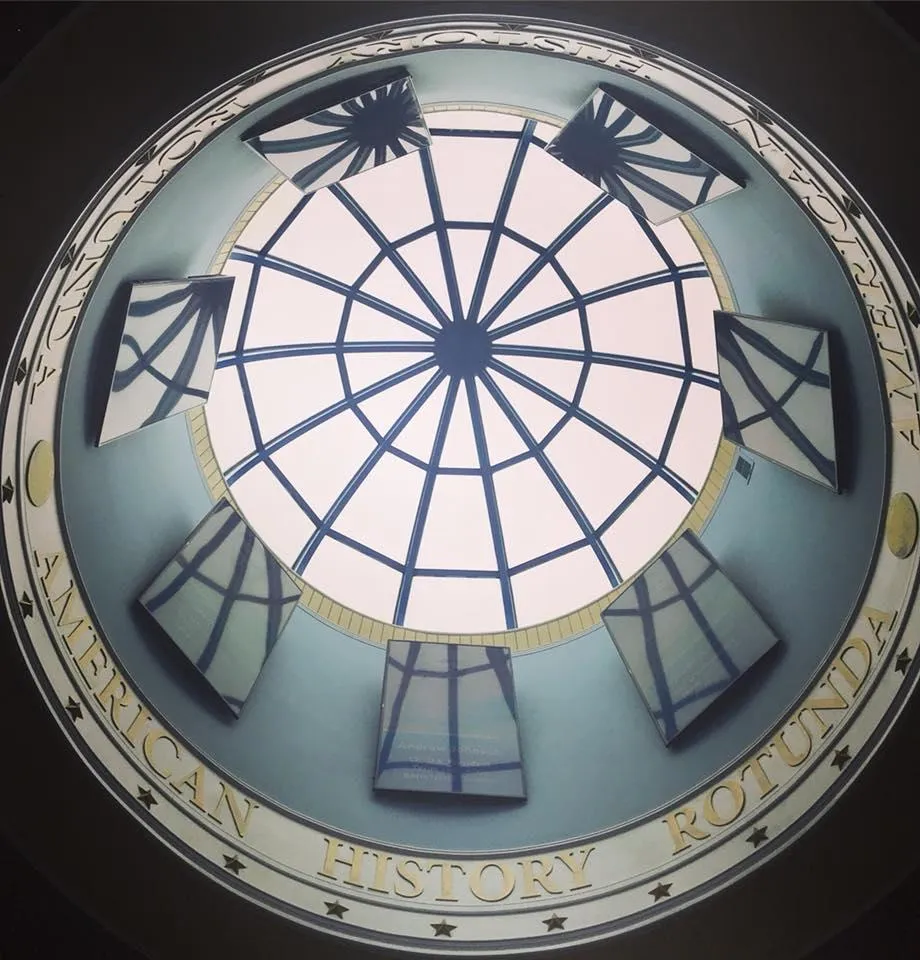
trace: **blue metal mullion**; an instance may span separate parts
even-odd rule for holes
[[[449,298],[453,322],[459,322],[463,316],[463,312],[455,266],[449,240],[440,196],[430,150],[422,150],[420,160],[425,184],[430,206]]]
[[[433,344],[416,341],[351,341],[340,344],[336,342],[318,343],[298,343],[273,346],[247,348],[241,354],[227,353],[218,357],[216,369],[244,365],[250,363],[294,357],[303,357],[329,355],[339,353],[433,353]]]
[[[310,194],[302,197],[285,217],[263,246],[258,251],[260,256],[264,256],[269,254],[272,248],[284,234],[306,206],[316,194]]]
[[[432,137],[437,136],[446,136],[462,138],[485,139],[519,139],[522,131],[504,130],[476,130],[465,128],[435,128],[429,127],[429,132]]]
[[[306,267],[271,255],[262,258],[236,248],[231,254],[231,259],[252,263],[259,263],[263,267],[300,279],[344,296],[352,296],[354,300],[389,316],[433,337],[439,333],[438,327],[417,318],[405,311],[360,290],[354,289],[352,285]]]
[[[561,348],[534,346],[494,344],[492,350],[493,355],[510,356],[522,356],[580,362],[586,362],[654,373],[670,377],[687,378],[692,382],[715,388],[719,386],[718,375],[693,368],[689,371],[682,365],[665,361],[652,360],[616,354],[581,351],[571,348]]]
[[[571,415],[614,443],[664,479],[686,499],[692,503],[696,494],[696,489],[673,471],[661,464],[658,459],[639,445],[594,416],[567,401],[563,397],[534,380],[492,357],[489,365],[517,383]]]
[[[551,306],[501,326],[489,336],[495,340],[540,322],[560,315],[581,305],[588,306],[611,298],[673,281],[676,277],[672,272],[665,270],[607,286],[581,295],[580,298],[574,298]],[[704,264],[697,263],[680,267],[677,275],[684,279],[710,276]]]
[[[612,586],[617,586],[622,578],[604,546],[596,536],[593,527],[568,487],[561,478],[542,448],[489,374],[485,372],[481,375],[484,384],[496,402],[511,422],[571,514],[580,528]]]
[[[389,568],[402,573],[403,565],[398,561],[334,529],[330,529],[325,535],[330,539],[349,547],[369,558],[379,562]]]
[[[243,367],[239,367],[237,373],[246,413],[253,439],[254,452],[260,452],[264,450],[263,441],[256,414],[247,375]],[[233,482],[228,476],[227,480],[228,486]]]
[[[241,317],[240,327],[237,336],[236,351],[241,352],[244,348],[258,285],[258,280],[261,270],[261,264],[258,259],[250,261],[251,267],[248,290]]]
[[[602,194],[584,209],[537,257],[519,276],[491,308],[481,322],[487,330],[506,308],[551,259],[599,213],[614,199],[608,194]]]
[[[582,538],[527,561],[520,563],[509,569],[510,576],[513,576],[575,551],[589,545],[589,540],[586,538]]]
[[[608,516],[597,528],[598,535],[601,536],[613,525],[626,510],[653,481],[657,475],[650,471],[633,489]]]
[[[301,550],[292,566],[298,573],[302,573],[317,549],[322,538],[326,535],[356,492],[358,488],[389,448],[394,440],[416,414],[444,379],[446,375],[439,372],[429,379],[398,418],[381,438],[379,442],[345,486]]]
[[[436,469],[439,465],[459,386],[459,380],[452,376],[449,381],[444,403],[434,439],[430,462],[430,469],[426,475],[414,522],[399,590],[395,607],[393,623],[397,625],[403,625],[412,581],[414,575],[419,551],[437,474]]]
[[[295,503],[310,520],[315,525],[320,522],[320,518],[305,499],[299,491],[291,482],[287,476],[281,469],[271,458],[267,458],[264,463],[266,467]]]
[[[491,579],[496,579],[500,576],[497,570],[459,569],[430,568],[416,568],[414,575],[419,577],[448,578]]]
[[[507,629],[517,628],[517,621],[503,532],[480,405],[474,376],[465,378],[473,432],[475,440],[483,487],[495,553]]]
[[[524,125],[506,176],[476,280],[470,303],[467,320],[472,323],[478,322],[480,310],[486,287],[490,278],[503,228],[518,182],[535,127],[535,121],[529,119]]]
[[[352,397],[340,400],[287,429],[267,443],[259,454],[245,457],[227,471],[228,482],[234,482],[259,463],[310,430],[358,404],[418,374],[430,369],[436,365],[436,358],[430,357],[357,391]]]
[[[329,188],[332,193],[376,243],[385,257],[390,261],[410,287],[441,324],[445,327],[451,320],[423,283],[394,246],[386,237],[375,222],[341,185],[335,184]]]

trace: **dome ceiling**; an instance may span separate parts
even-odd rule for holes
[[[23,464],[7,488],[5,587],[32,670],[77,748],[149,830],[232,890],[311,926],[392,949],[482,953],[587,941],[671,916],[792,843],[862,767],[915,679],[904,602],[913,587],[917,487],[909,413],[913,381],[891,356],[910,357],[911,282],[865,204],[779,117],[663,52],[560,24],[496,24],[487,20],[389,26],[381,37],[356,34],[257,71],[175,121],[113,176],[104,198],[86,212],[40,291],[5,387],[11,405],[31,399],[8,424],[3,455]],[[374,794],[371,789],[385,639],[416,630],[450,635],[453,642],[499,643],[515,630],[514,674],[527,803]],[[649,561],[691,521],[707,558],[758,611],[773,649],[668,747],[645,714],[629,661],[597,619],[615,587],[652,582]],[[279,558],[308,584],[237,720],[230,721],[139,602],[223,489]],[[777,465],[780,457],[718,447],[722,424],[712,311],[827,330],[837,412],[845,418],[832,478],[824,487]],[[132,284],[221,272],[235,282],[208,407],[95,447],[118,335]],[[545,150],[599,84],[613,83],[623,101],[743,185],[684,219],[658,225]],[[339,157],[352,176],[303,197],[247,146],[333,81],[369,86],[375,60],[411,74],[431,144],[359,173],[368,156]],[[888,542],[881,539],[888,494],[899,490]],[[119,234],[113,230],[108,203],[125,208]]]

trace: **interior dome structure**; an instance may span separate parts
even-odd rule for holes
[[[918,66],[865,7],[687,5],[514,3],[496,11],[391,1],[371,4],[159,6],[139,37],[116,5],[81,8],[3,85],[15,149],[0,160],[10,222],[23,232],[0,282],[8,308],[2,451],[3,589],[8,615],[3,707],[14,735],[4,813],[25,850],[87,908],[151,956],[339,955],[516,956],[539,953],[660,957],[681,941],[691,956],[802,957],[909,870],[920,850],[887,798],[910,794],[902,751],[916,725],[920,443],[914,171],[900,113]],[[850,69],[857,56],[872,67],[882,96],[869,95]],[[45,160],[82,137],[86,145],[52,175]],[[874,116],[872,145],[852,110]],[[87,59],[106,36],[106,68]]]

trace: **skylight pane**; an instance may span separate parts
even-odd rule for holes
[[[611,589],[611,584],[591,547],[584,547],[515,575],[511,580],[518,620],[521,626],[536,624],[569,612],[592,602]]]
[[[254,441],[236,367],[225,367],[215,371],[206,411],[208,427],[212,448],[219,463],[229,465],[237,462],[254,449]]]
[[[399,247],[400,254],[445,313],[450,317],[451,311],[451,302],[437,238],[432,232],[422,237]]]
[[[716,371],[718,367],[716,353],[713,312],[720,307],[714,284],[707,278],[685,280],[682,285],[686,307],[693,361],[695,368],[711,371]]]
[[[394,425],[396,421],[409,407],[426,384],[437,374],[433,370],[418,374],[387,389],[360,403],[358,408],[365,414],[380,433],[384,434]],[[395,443],[399,444],[404,432],[409,427],[408,423],[403,431],[395,438]]]
[[[509,211],[507,226],[542,244],[548,245],[593,201],[602,195],[602,191],[539,148],[531,147],[528,152]]]
[[[644,275],[659,272],[665,268],[665,263],[625,205],[613,201],[591,219],[562,247],[557,256],[559,263],[579,289],[587,292]]]
[[[238,245],[254,250],[260,250],[267,245],[272,237],[281,226],[285,219],[303,198],[303,195],[290,181],[284,180],[259,208],[244,228],[238,241]]]
[[[702,259],[699,251],[690,234],[682,222],[682,218],[669,221],[655,228],[656,235],[663,244],[677,266],[697,262]]]
[[[400,433],[395,442],[397,447],[411,456],[428,461],[432,451],[435,436],[447,393],[446,380],[435,391]]]
[[[496,570],[496,557],[481,478],[443,474],[436,479],[425,525],[416,567],[423,569]]]
[[[291,497],[265,464],[259,464],[240,478],[232,487],[232,496],[243,513],[259,517],[259,534],[269,549],[281,560],[290,566],[314,531],[315,526],[307,515]],[[272,504],[272,510],[260,510],[260,504]]]
[[[353,303],[348,319],[345,338],[346,342],[400,342],[413,341],[433,347],[432,337],[424,331],[420,331],[370,306],[360,303]]]
[[[502,357],[503,361],[522,374],[553,391],[568,400],[573,399],[583,367],[583,363],[566,360],[521,355]]]
[[[526,447],[519,433],[485,387],[479,386],[477,393],[490,462],[495,464],[524,452]]]
[[[438,323],[430,306],[425,303],[417,290],[413,288],[404,276],[390,260],[383,260],[361,285],[361,292],[375,297],[404,312],[414,318],[422,321],[436,328]],[[421,289],[427,294],[421,284],[416,281]]]
[[[495,329],[494,343],[498,353],[504,346],[535,346],[580,351],[584,350],[585,346],[580,317],[576,310],[570,310],[513,332],[504,334],[500,326]]]
[[[684,352],[680,327],[677,315],[675,293],[671,283],[665,283],[602,300],[588,306],[587,310],[592,346],[598,352],[654,359],[680,365],[684,365]]]
[[[363,482],[358,485],[353,495],[335,522],[334,529],[398,561],[405,557],[424,480],[424,471],[390,454],[385,452]]]
[[[690,509],[690,504],[664,480],[656,478],[626,511],[601,537],[601,541],[607,549],[621,576],[626,579],[639,570],[649,559],[649,546],[653,543],[663,545],[683,521]]]
[[[257,292],[254,298],[245,343],[246,348],[274,345],[333,342],[336,338],[345,301],[342,295],[307,281],[264,267],[260,272]]]
[[[645,477],[649,471],[637,459],[586,425],[576,420],[570,420],[546,448],[547,454],[591,522],[596,525],[602,523]]]
[[[234,277],[234,283],[219,347],[219,352],[225,352],[235,348],[242,320],[244,308],[248,297],[252,268],[250,264],[232,259],[227,261],[222,275]]]
[[[677,427],[667,460],[668,466],[697,489],[701,489],[710,470],[721,435],[721,397],[718,389],[693,383],[686,398],[683,413]]]
[[[462,382],[458,390],[453,414],[448,428],[440,461],[442,467],[478,467],[479,462],[466,387]]]
[[[274,461],[317,514],[323,516],[357,471],[376,445],[365,429],[351,412],[347,411],[321,424],[285,446],[273,455]]]
[[[401,574],[377,561],[329,537],[324,537],[303,576],[311,585],[345,605],[360,611],[366,615],[387,622],[392,622],[394,608],[401,580]]]
[[[570,303],[572,299],[571,294],[552,267],[548,265],[542,268],[519,289],[515,283],[521,272],[517,269],[512,269],[497,257],[494,274],[497,281],[501,277],[506,291],[514,285],[515,295],[508,305],[501,310],[497,326],[502,326],[522,317],[528,316],[542,309],[565,303]],[[499,254],[507,252],[511,243],[499,247]],[[523,259],[534,259],[525,255]]]
[[[303,266],[338,280],[352,283],[380,249],[367,233],[328,190],[322,190],[311,196],[309,201],[271,250],[272,255]],[[316,228],[319,222],[323,228]]]
[[[501,372],[495,371],[493,377],[495,385],[526,428],[537,442],[541,441],[565,414],[564,410],[544,399],[531,390],[517,383]]]
[[[446,220],[462,220],[489,223],[493,221],[516,144],[516,140],[494,139],[473,139],[445,136],[436,138],[431,150],[443,213]]]
[[[594,366],[589,374],[582,400],[581,407],[641,447],[648,453],[657,455],[665,438],[680,390],[680,379],[641,371],[611,367]],[[635,401],[638,396],[642,398],[640,403]]]
[[[328,355],[321,356],[289,357],[267,361],[246,363],[246,372],[258,423],[264,440],[270,440],[297,423],[342,399],[343,392],[335,357]]]
[[[382,352],[348,353],[345,361],[352,394],[374,386],[390,377],[418,364],[426,359],[426,353],[402,353]]]
[[[448,235],[453,267],[457,282],[462,309],[465,315],[468,311],[479,273],[483,257],[488,241],[488,230],[449,230]]]
[[[435,129],[449,129],[520,132],[526,120],[522,116],[490,110],[439,109],[425,112],[425,120],[430,130]]]
[[[502,236],[497,246],[494,260],[491,266],[479,315],[479,319],[491,318],[496,329],[512,319],[522,316],[524,311],[513,312],[512,305],[505,296],[520,277],[536,258],[536,253],[531,249],[506,236]],[[525,293],[526,286],[515,292],[515,298]],[[546,301],[540,301],[540,307],[550,306]],[[498,300],[502,300],[502,308],[497,308]],[[561,298],[557,297],[550,302],[556,303]]]
[[[388,240],[395,241],[431,223],[431,213],[424,190],[422,172],[417,152],[412,153],[367,170],[343,182],[342,189],[355,200]]]
[[[411,628],[457,633],[469,633],[496,630],[495,623],[503,623],[504,617],[500,587],[497,580],[452,578],[416,577],[412,583],[404,625]]]
[[[494,478],[509,565],[513,566],[546,553],[563,544],[575,541],[584,535],[567,507],[538,463],[531,459],[498,472]]]

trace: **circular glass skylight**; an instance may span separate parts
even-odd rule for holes
[[[706,478],[720,437],[721,419],[712,314],[718,298],[698,250],[679,220],[655,228],[542,150],[555,127],[495,111],[428,111],[432,145],[307,196],[286,182],[261,206],[234,246],[224,272],[237,278],[207,413],[213,450],[239,508],[272,550],[315,588],[365,615],[406,627],[450,633],[500,631],[552,619],[598,599],[649,561],[682,523]]]

